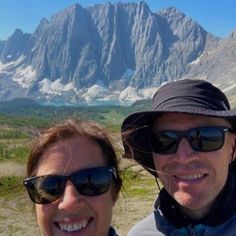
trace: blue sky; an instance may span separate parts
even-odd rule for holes
[[[32,33],[36,28],[43,17],[47,17],[48,21],[53,14],[77,2],[83,6],[83,7],[106,2],[105,0],[80,0],[76,1],[68,0],[0,0],[0,40],[6,40],[14,31],[17,27],[27,33]],[[216,36],[227,37],[232,31],[236,29],[236,0],[147,0],[146,2],[152,11],[156,12],[166,7],[173,6],[196,21],[209,32]],[[133,1],[121,1],[124,2],[140,2],[132,0]],[[118,2],[114,1],[110,0],[110,2]]]

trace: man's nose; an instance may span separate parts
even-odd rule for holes
[[[193,150],[188,141],[186,138],[182,138],[179,143],[177,150],[174,156],[175,156],[175,158],[178,162],[185,163],[191,162],[193,160],[197,159],[197,156],[195,151]]]

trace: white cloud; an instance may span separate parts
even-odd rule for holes
[[[89,88],[88,89],[86,93],[84,93],[83,98],[86,100],[92,100],[102,98],[106,95],[107,89],[105,87],[101,86],[101,85],[103,84],[99,83],[94,85]],[[99,84],[100,84],[101,84],[100,86]]]
[[[66,84],[63,89],[63,91],[75,90],[73,83],[72,82],[67,84]]]
[[[121,91],[118,99],[121,101],[127,101],[131,103],[132,103],[139,100],[144,99],[148,99],[152,98],[154,94],[158,89],[158,87],[147,88],[143,89],[137,89],[132,87],[128,87]]]
[[[122,91],[121,92],[119,98],[119,100],[124,100],[135,101],[140,99],[140,95],[139,97],[137,90],[135,88],[131,87],[128,87],[126,88]]]
[[[58,79],[54,81],[53,82],[46,78],[39,82],[40,89],[39,90],[39,91],[44,94],[53,95],[62,95],[63,92],[67,92],[71,90],[74,90],[76,93],[76,90],[74,88],[73,83],[69,83],[64,85],[61,81],[61,79]]]
[[[148,99],[152,98],[155,93],[158,89],[158,87],[151,87],[153,88],[148,88],[142,89],[140,90],[140,94],[141,94],[143,99]]]

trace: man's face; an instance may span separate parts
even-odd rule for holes
[[[184,137],[181,141],[175,153],[167,154],[163,154],[153,153],[153,158],[158,175],[164,187],[169,193],[181,206],[183,213],[193,218],[201,218],[208,212],[215,199],[225,184],[227,178],[229,165],[234,155],[235,135],[226,131],[224,145],[219,150],[207,152],[194,151]],[[173,113],[165,113],[155,120],[152,130],[154,133],[165,130],[170,130],[183,131],[198,127],[215,126],[219,126],[230,127],[230,123],[223,119],[201,116]]]

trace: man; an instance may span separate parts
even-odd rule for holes
[[[152,111],[137,112],[127,117],[122,124],[122,138],[125,150],[124,156],[135,160],[158,179],[163,186],[154,205],[154,212],[136,225],[129,231],[128,236],[175,235],[185,235],[228,236],[236,235],[236,166],[235,162],[236,150],[236,111],[230,110],[229,102],[223,92],[208,82],[201,80],[181,80],[169,83],[160,88],[153,97],[152,106]]]

